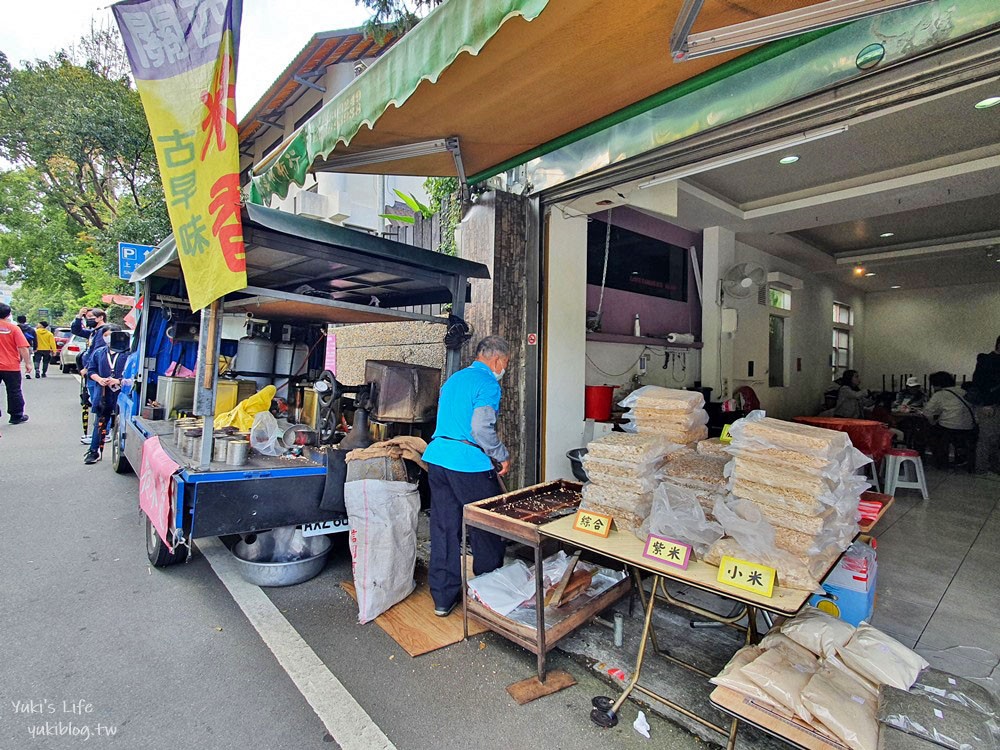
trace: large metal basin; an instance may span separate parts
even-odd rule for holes
[[[241,558],[246,552],[246,543],[241,539],[233,548],[234,558],[241,575],[250,583],[264,587],[279,587],[293,585],[304,582],[318,575],[325,565],[332,543],[328,538],[324,536],[321,551],[313,556],[293,562],[252,562]]]

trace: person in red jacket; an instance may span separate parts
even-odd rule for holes
[[[7,407],[10,424],[18,424],[28,421],[28,416],[24,412],[24,400],[22,392],[22,367],[27,376],[32,370],[31,347],[20,327],[8,320],[12,309],[6,304],[0,302],[0,381],[5,385],[7,396]]]

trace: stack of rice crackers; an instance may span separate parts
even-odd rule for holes
[[[816,572],[832,562],[857,532],[857,505],[861,493],[867,485],[850,463],[853,450],[847,434],[770,418],[740,420],[731,431],[733,438],[729,451],[735,457],[730,467],[729,491],[738,498],[751,502],[775,529],[775,547],[785,551],[802,564],[801,576],[786,574],[781,583],[788,586],[798,577],[803,588],[815,582],[804,571]],[[740,555],[739,550],[732,550],[732,540],[722,539],[708,561],[725,554]]]
[[[665,436],[672,444],[689,445],[707,438],[707,414],[704,409],[704,397],[700,392],[654,387],[644,387],[623,402],[632,408],[625,415],[625,419],[630,420],[638,433],[649,433]]]
[[[588,452],[583,460],[590,482],[583,487],[581,508],[612,516],[619,531],[634,531],[644,522],[651,509],[652,493],[660,481],[657,477],[670,443],[664,437],[657,434],[613,432],[588,444]]]

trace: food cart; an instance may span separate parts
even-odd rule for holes
[[[144,299],[136,351],[139,364],[133,388],[120,398],[120,412],[112,431],[111,458],[117,472],[133,469],[140,475],[140,496],[156,483],[143,456],[153,440],[176,468],[163,483],[155,513],[145,506],[147,553],[154,567],[171,565],[187,558],[192,540],[203,537],[250,533],[290,525],[315,524],[332,533],[348,529],[344,515],[321,507],[331,475],[329,446],[305,446],[297,456],[267,456],[251,451],[244,465],[234,466],[213,455],[213,430],[186,451],[174,443],[175,420],[187,412],[203,418],[205,424],[266,383],[274,383],[289,409],[290,422],[303,421],[324,437],[310,442],[333,442],[333,432],[319,423],[317,400],[328,403],[345,391],[365,394],[371,403],[374,388],[341,386],[326,366],[327,326],[376,322],[419,321],[441,325],[442,338],[450,318],[411,311],[417,306],[450,303],[452,315],[462,317],[470,278],[490,278],[486,266],[326,223],[250,204],[242,214],[249,286],[224,297],[196,315],[191,314],[173,238],[166,239],[132,275]],[[245,343],[251,351],[260,345],[271,345],[274,365],[254,351],[250,367],[241,347]],[[235,354],[236,381],[219,377],[220,366]],[[446,375],[459,368],[460,351],[449,349],[446,356]],[[227,333],[246,325],[249,334],[237,342]],[[194,378],[174,378],[174,372],[193,369]],[[431,389],[430,381],[421,377],[420,388]],[[432,383],[435,401],[439,382]]]

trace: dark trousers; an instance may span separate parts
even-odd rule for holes
[[[34,352],[33,356],[35,375],[38,376],[40,372],[44,375],[46,374],[51,360],[52,355],[51,352],[46,350],[47,351],[38,351]]]
[[[453,471],[431,464],[428,469],[431,498],[430,524],[431,550],[429,585],[436,608],[448,608],[461,597],[461,526],[464,505],[500,494],[500,488],[494,471],[469,473]],[[503,565],[505,542],[500,536],[469,527],[468,536],[474,559],[474,575],[482,575]]]
[[[110,429],[113,416],[113,408],[105,406],[101,401],[102,406],[94,410],[97,418],[91,437],[90,447],[89,451],[95,453],[103,453],[104,440]]]
[[[8,415],[13,419],[18,419],[23,415],[24,409],[24,400],[22,392],[22,378],[20,370],[10,371],[5,370],[0,372],[0,381],[5,385],[7,398],[7,407]]]
[[[947,469],[949,465],[949,454],[951,446],[954,445],[956,462],[960,464],[964,461],[968,461],[968,467],[971,472],[974,466],[974,454],[976,439],[974,430],[956,430],[934,425],[930,428],[931,447],[936,467],[940,469]]]

